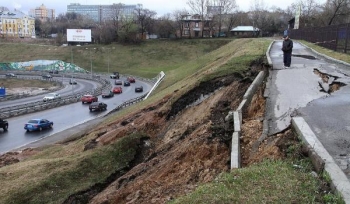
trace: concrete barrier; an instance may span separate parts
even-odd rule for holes
[[[350,183],[347,177],[344,173],[336,163],[332,157],[326,150],[317,137],[306,122],[303,117],[292,117],[292,127],[311,153],[308,155],[310,155],[314,152],[313,156],[310,156],[312,162],[320,171],[322,168],[328,173],[331,178],[331,186],[333,190],[340,193],[346,203],[350,203]]]

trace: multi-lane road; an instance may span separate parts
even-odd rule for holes
[[[41,139],[52,136],[56,133],[64,131],[67,129],[106,114],[124,102],[142,95],[149,91],[152,87],[152,85],[142,81],[136,80],[136,83],[131,83],[131,86],[127,87],[122,86],[124,92],[120,94],[116,94],[111,98],[103,98],[99,96],[99,101],[105,102],[108,106],[107,111],[95,112],[90,112],[88,108],[89,104],[83,104],[79,102],[59,107],[25,115],[14,117],[7,119],[9,122],[9,127],[7,132],[0,130],[0,154],[16,149]],[[24,124],[33,118],[45,118],[54,122],[53,128],[48,130],[44,130],[40,132],[26,132],[24,129]],[[65,88],[56,92],[63,94],[70,94],[74,91],[78,91],[80,89],[89,88],[93,88],[97,86],[96,82],[81,79],[77,79],[78,84],[73,87],[66,82],[64,82]],[[42,99],[44,95],[41,95],[12,101],[0,102],[0,107],[4,107],[9,105],[19,104]],[[144,89],[144,91],[140,93],[135,93],[135,86],[142,85]],[[114,79],[109,79],[114,88]],[[126,80],[122,76],[121,80]]]

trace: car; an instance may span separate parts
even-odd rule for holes
[[[107,104],[102,102],[94,102],[89,105],[89,110],[92,111],[98,110],[99,111],[106,110],[107,108]]]
[[[9,130],[8,129],[8,121],[0,118],[0,128],[1,128],[5,131]]]
[[[110,75],[110,78],[113,79],[119,79],[119,72],[112,72],[114,73]]]
[[[136,86],[135,88],[135,92],[143,92],[143,86],[139,85],[141,86]]]
[[[53,77],[49,74],[45,74],[47,75],[42,75],[42,78],[47,79],[51,79]]]
[[[115,96],[114,95],[113,91],[109,90],[106,90],[102,92],[102,98],[107,98]]]
[[[52,74],[58,74],[59,73],[58,70],[50,70],[49,73]]]
[[[115,80],[115,85],[122,85],[123,83],[123,81],[121,80]]]
[[[78,82],[74,79],[70,79],[69,84],[74,85],[78,84],[76,83]]]
[[[131,83],[135,83],[135,78],[133,77],[128,77],[127,80]]]
[[[32,131],[42,131],[44,129],[48,129],[53,127],[53,122],[46,119],[30,119],[24,126],[24,128],[27,132]]]
[[[58,99],[62,98],[61,97],[60,94],[56,93],[50,93],[46,95],[45,95],[43,99],[44,102],[51,101]]]
[[[18,77],[13,73],[6,73],[5,77],[6,76],[7,77],[11,77],[9,78],[14,77],[12,78],[16,77]]]
[[[124,80],[124,86],[130,86],[130,82],[126,80],[125,82]]]
[[[122,93],[122,87],[114,87],[112,91],[114,92],[112,93]]]
[[[88,103],[97,102],[98,100],[99,99],[95,96],[90,94],[85,94],[87,95],[83,95],[81,99],[81,101],[84,105],[84,103]]]

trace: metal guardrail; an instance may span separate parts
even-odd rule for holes
[[[34,112],[48,109],[53,108],[60,106],[66,105],[72,103],[78,102],[82,96],[86,94],[101,95],[102,91],[105,89],[111,89],[112,85],[109,81],[100,77],[93,77],[92,81],[93,80],[98,82],[102,85],[95,89],[82,91],[62,97],[58,100],[48,101],[47,102],[39,101],[23,104],[9,107],[1,108],[0,111],[0,117],[3,118],[8,118],[16,116]],[[82,74],[75,74],[74,77],[76,78],[87,79],[91,80],[91,76],[90,75]],[[39,73],[37,72],[31,72],[35,74]],[[29,79],[33,79],[32,77]]]
[[[98,81],[102,85],[94,90],[88,91],[84,91],[62,97],[58,100],[48,101],[47,102],[39,101],[33,102],[5,108],[0,109],[0,118],[8,118],[20,115],[22,115],[34,112],[53,108],[73,103],[79,102],[82,96],[86,94],[101,95],[104,89],[111,89],[112,85],[109,80],[99,77],[101,76],[92,77],[92,80]],[[112,113],[118,111],[123,108],[144,100],[149,94],[151,91],[137,97],[124,102],[120,105],[115,108],[107,114],[107,115]],[[156,83],[163,79],[165,75],[161,73],[152,79],[148,79],[137,77],[137,79],[153,84],[152,91],[157,84]],[[75,72],[74,77],[76,78],[87,79],[91,80],[91,76],[86,74],[76,74]],[[57,75],[53,74],[53,76],[57,77]],[[105,76],[106,79],[110,76]],[[33,72],[34,74],[38,72]]]
[[[41,92],[37,94],[31,94],[23,92],[22,94],[14,94],[8,95],[1,97],[0,98],[0,102],[3,101],[14,100],[24,98],[31,96],[40,95],[50,92],[54,92],[63,88],[63,84],[62,81],[55,79],[45,79],[41,77],[32,77],[22,76],[20,75],[16,77],[17,79],[30,80],[37,80],[52,81],[58,83],[60,86],[54,89],[48,89],[47,91]],[[4,78],[8,78],[9,77],[0,76],[0,79]]]

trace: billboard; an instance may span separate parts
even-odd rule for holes
[[[91,30],[89,29],[67,29],[67,42],[91,42]]]

